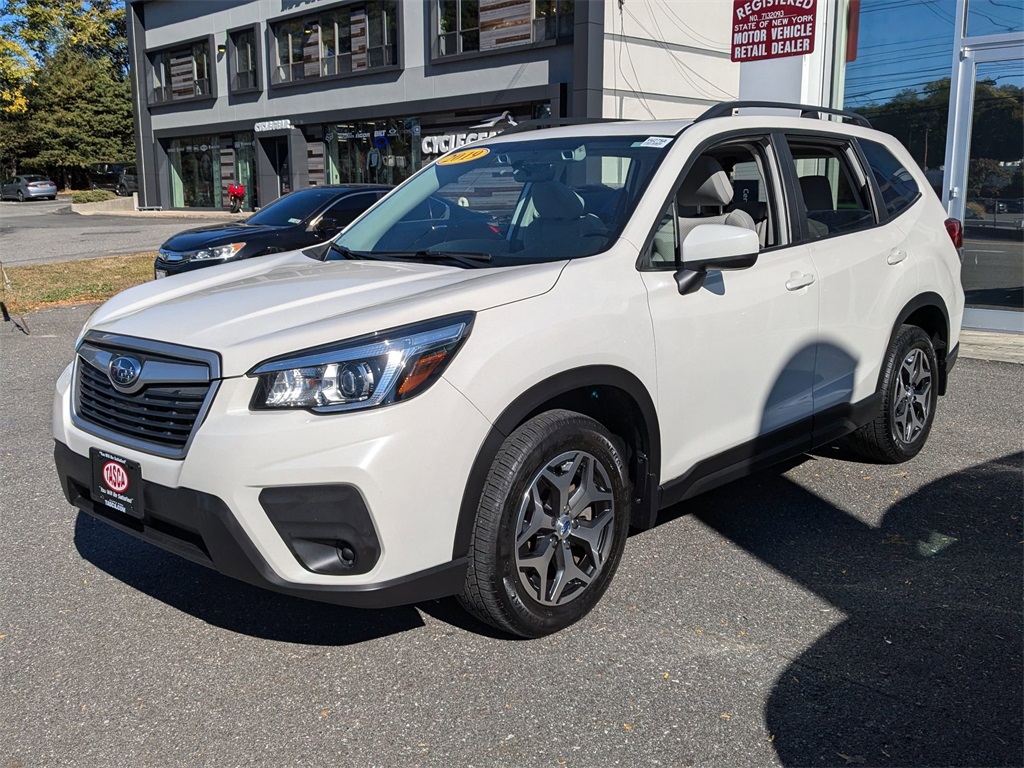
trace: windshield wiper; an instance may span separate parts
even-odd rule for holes
[[[367,255],[401,259],[418,259],[435,261],[446,260],[452,261],[467,267],[475,268],[492,261],[490,253],[446,250],[425,249],[416,251],[373,252]]]
[[[372,254],[352,250],[335,242],[331,242],[328,248],[324,250],[320,260],[328,261],[328,255],[333,251],[337,253],[347,260],[360,259],[370,259],[374,258]]]

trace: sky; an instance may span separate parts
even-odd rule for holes
[[[851,107],[887,101],[905,88],[919,88],[929,82],[950,76],[952,70],[954,21],[957,0],[862,0],[859,43],[857,60],[847,65],[845,105]],[[1024,0],[969,0],[968,34],[973,36],[1024,30]],[[986,65],[983,75],[996,79],[998,84],[1010,83],[1024,88],[1024,59],[1017,60],[996,65]]]

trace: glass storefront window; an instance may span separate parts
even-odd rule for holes
[[[219,136],[198,136],[172,140],[168,152],[171,175],[171,188],[172,206],[176,208],[188,208],[192,207],[209,208],[220,207],[221,190]]]
[[[861,4],[859,41],[855,60],[846,64],[844,87],[844,108],[863,113],[877,129],[890,133],[902,142],[927,175],[931,185],[941,197],[942,171],[945,155],[948,110],[950,99],[950,68],[953,55],[956,0],[937,0],[925,3],[917,2],[894,3],[889,0],[863,0]]]
[[[351,73],[367,69],[398,64],[398,7],[395,0],[367,0],[366,3],[349,5],[299,20],[272,24],[276,66],[272,75],[272,83],[279,83]]]
[[[1024,307],[1024,245],[1021,235],[1024,230],[1024,178],[1021,113],[1024,108],[1024,59],[983,63],[977,64],[964,220],[965,229],[962,277],[968,307],[1021,311]]]
[[[334,124],[326,126],[325,134],[328,162],[328,183],[337,184],[358,183],[399,184],[421,167],[421,155],[419,141],[418,121],[414,119],[392,119]]]
[[[1024,31],[1024,0],[969,0],[967,7],[967,36],[971,37],[1001,34]]]
[[[257,60],[255,44],[255,33],[253,29],[246,29],[230,34],[232,57],[230,88],[232,92],[242,91],[256,88],[258,84],[257,77]]]

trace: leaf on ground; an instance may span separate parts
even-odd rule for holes
[[[720,716],[721,720],[722,719],[728,720],[731,719],[731,715],[727,713],[722,713]]]
[[[847,765],[854,764],[862,764],[866,762],[864,757],[860,756],[851,756],[838,752],[836,754],[845,761]]]

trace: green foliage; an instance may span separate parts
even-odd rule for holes
[[[95,162],[133,161],[134,145],[126,31],[126,10],[124,0],[0,0],[0,176],[22,169],[41,171],[66,186],[70,176],[84,177],[84,168]]]
[[[60,50],[77,50],[92,59],[110,61],[114,66],[115,77],[127,79],[128,63],[125,3],[121,0],[0,0],[0,18],[5,19],[0,29],[4,38],[19,41],[35,58],[38,64],[44,64]]]
[[[130,160],[133,156],[133,126],[129,83],[115,78],[108,62],[91,59],[85,54],[74,49],[59,49],[38,75],[32,99],[33,113],[30,127],[32,139],[37,151],[32,159],[25,161],[25,167],[55,169],[65,173],[71,168],[83,168],[94,162]]]
[[[73,193],[71,200],[73,204],[83,204],[88,203],[101,202],[113,199],[117,196],[110,191],[97,189],[97,190],[78,191]]]

